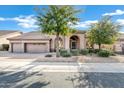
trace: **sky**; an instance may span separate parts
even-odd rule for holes
[[[36,6],[32,5],[0,5],[0,30],[20,30],[18,31],[26,32],[38,30],[37,28],[35,16],[37,15],[36,11],[33,9],[38,6],[34,5]],[[89,24],[98,22],[99,19],[106,15],[108,15],[112,16],[112,20],[124,26],[124,6],[122,5],[81,5],[83,6],[79,5],[77,6],[73,6],[77,9],[81,9],[82,11],[82,12],[76,15],[79,19],[80,17],[80,22],[76,23],[78,24],[74,26],[76,29],[83,30],[87,30],[89,28]],[[45,6],[41,5],[40,7],[42,8],[46,8],[49,6]],[[120,30],[122,31],[120,32],[124,32],[124,28]]]

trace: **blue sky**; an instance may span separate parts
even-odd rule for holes
[[[31,5],[15,5],[17,6],[12,5],[8,6],[7,4],[7,6],[3,5],[0,5],[0,30],[19,30],[25,32],[36,30],[37,30],[37,26],[35,24],[36,20],[34,18],[36,14],[36,11],[35,13],[34,8],[37,6]],[[75,27],[78,29],[79,29],[83,30],[88,28],[90,23],[94,23],[98,21],[102,16],[107,15],[111,15],[113,20],[114,21],[119,23],[123,25],[124,25],[124,6],[118,5],[91,5],[93,6],[89,5],[85,6],[87,5],[83,5],[81,6],[75,6],[75,8],[83,10],[83,12],[77,15],[81,20],[80,21]],[[48,6],[41,6],[41,8],[46,7]],[[124,32],[124,29],[120,30],[123,32]]]

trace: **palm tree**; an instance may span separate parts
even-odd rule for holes
[[[56,55],[57,57],[61,56],[59,54],[59,36],[61,35],[66,36],[64,35],[69,35],[69,34],[74,32],[76,30],[70,27],[72,26],[69,25],[75,25],[79,20],[76,16],[76,14],[81,10],[77,10],[72,6],[57,6],[53,5],[55,6],[49,6],[49,7],[42,10],[39,9],[37,17],[37,23],[39,27],[40,31],[44,32],[42,33],[52,34],[56,35],[57,42],[56,43]]]

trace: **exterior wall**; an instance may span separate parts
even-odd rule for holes
[[[73,36],[77,36],[79,39],[79,49],[83,49],[86,48],[86,43],[85,34],[74,34],[70,36],[66,36],[65,39],[65,49],[70,49],[70,38]]]
[[[124,43],[124,40],[120,40],[122,41],[118,40],[113,46],[115,51],[117,52],[121,52],[122,51],[122,47]]]
[[[62,38],[63,44],[63,48],[67,49],[68,51],[70,48],[70,37],[74,35],[77,36],[78,36],[78,37],[80,41],[79,45],[80,43],[79,48],[82,49],[86,48],[86,43],[85,34],[73,34],[69,36],[60,36],[61,40]],[[51,40],[52,38],[52,43],[51,47],[54,51],[55,49],[55,42],[56,36],[54,35],[50,35]]]
[[[21,47],[18,48],[20,48],[19,52],[25,52],[25,44],[38,43],[45,43],[46,45],[46,47],[45,47],[47,51],[45,52],[49,52],[49,50],[50,50],[54,51],[55,49],[55,42],[56,36],[54,35],[49,35],[49,36],[51,39],[51,45],[50,44],[50,40],[10,40],[10,46],[9,51],[12,52],[12,48],[14,43],[19,43]],[[74,35],[66,36],[60,36],[61,40],[62,38],[63,44],[63,48],[69,50],[70,50],[70,37],[75,35],[76,36],[79,38],[79,46],[78,44],[79,48],[79,49],[83,49],[86,48],[86,43],[85,34],[72,34]],[[50,45],[51,46],[51,50],[50,47]],[[14,48],[16,48],[15,46]]]
[[[9,38],[21,35],[21,33],[19,32],[15,32],[13,33],[1,36],[0,37],[0,48],[2,48],[2,44],[9,44],[9,40],[6,39]]]

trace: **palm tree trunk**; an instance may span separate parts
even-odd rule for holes
[[[59,48],[59,33],[57,33],[56,38],[56,57],[60,57]]]

